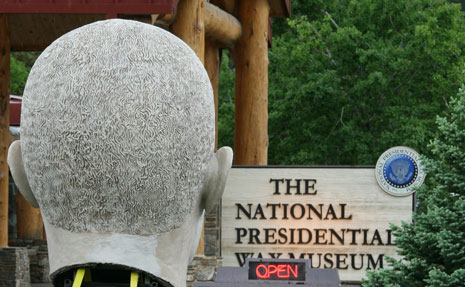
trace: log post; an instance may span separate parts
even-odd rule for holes
[[[17,230],[18,238],[23,239],[32,239],[30,240],[38,239],[40,240],[44,238],[44,226],[39,208],[35,208],[30,205],[22,195],[21,193],[18,193],[15,199],[16,210],[17,218]]]
[[[204,0],[180,0],[177,7],[176,18],[171,26],[171,32],[180,38],[190,46],[196,53],[200,60],[204,63],[205,34],[203,14],[204,4]]]
[[[195,52],[203,64],[204,62],[205,40],[205,35],[203,11],[204,7],[204,0],[180,0],[177,6],[176,18],[170,28],[171,32],[180,38],[190,46]],[[203,228],[202,233],[196,253],[199,255],[204,255],[204,230]]]
[[[219,81],[220,61],[219,48],[216,42],[212,39],[206,39],[205,50],[205,67],[210,79],[212,86],[214,95],[215,115],[215,151],[218,147],[218,87]]]
[[[9,93],[10,71],[10,38],[9,19],[7,14],[0,14],[0,246],[8,246],[8,194],[9,184],[8,180],[9,174],[9,170],[7,162],[7,156],[9,144]]]
[[[208,38],[205,41],[205,67],[209,77],[213,90],[215,110],[215,152],[218,148],[218,90],[220,66],[220,51],[217,43],[214,39]],[[204,247],[204,254],[208,256],[215,256],[217,249],[217,214],[205,214],[206,218],[206,221],[202,235]]]
[[[270,12],[270,8],[268,0],[241,0],[238,9],[238,17],[242,27],[242,34],[235,47],[236,88],[235,97],[235,126],[234,149],[234,163],[238,165],[267,165],[268,138],[268,35],[268,24]]]

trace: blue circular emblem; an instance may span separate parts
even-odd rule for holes
[[[404,188],[412,184],[415,180],[418,174],[418,167],[416,163],[410,156],[404,154],[400,154],[391,157],[384,165],[383,172],[384,178],[393,186],[397,188]]]
[[[403,196],[408,195],[414,192],[413,188],[421,185],[425,177],[422,166],[421,166],[418,153],[412,149],[407,147],[394,147],[383,153],[379,159],[376,166],[376,176],[378,183],[383,190],[392,195],[399,196]]]

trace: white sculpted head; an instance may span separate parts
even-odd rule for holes
[[[46,228],[52,274],[73,266],[98,263],[122,265],[149,273],[177,286],[184,286],[188,260],[195,250],[204,208],[214,210],[217,199],[221,196],[232,158],[232,151],[225,147],[214,154],[214,111],[212,90],[208,76],[197,56],[184,42],[169,33],[150,25],[124,20],[108,20],[87,25],[66,34],[50,45],[40,56],[32,69],[24,92],[21,121],[21,140],[10,147],[9,161],[13,176],[20,190],[31,203],[40,205]]]

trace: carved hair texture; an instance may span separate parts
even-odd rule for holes
[[[82,27],[64,35],[49,46],[37,60],[29,76],[24,93],[21,123],[22,154],[28,179],[45,217],[50,224],[73,232],[113,232],[143,235],[164,232],[180,226],[191,211],[201,189],[208,161],[213,153],[214,141],[214,113],[212,89],[206,72],[194,52],[182,41],[170,33],[146,24],[124,20],[107,20]]]

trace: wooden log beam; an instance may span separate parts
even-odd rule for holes
[[[176,18],[171,26],[171,32],[187,43],[195,52],[201,61],[204,62],[205,39],[204,18],[204,0],[180,0],[177,7]]]
[[[211,0],[210,2],[215,5],[219,7],[223,10],[230,14],[235,14],[235,0]]]
[[[241,0],[238,9],[238,17],[242,25],[242,36],[236,44],[235,51],[236,84],[235,103],[235,126],[234,149],[234,164],[239,165],[267,165],[268,138],[268,40],[268,21],[270,13],[270,8],[268,0]]]
[[[162,14],[158,15],[152,15],[152,25],[155,25],[166,30],[169,30],[171,24],[174,22],[175,18],[175,14]]]
[[[38,239],[40,240],[44,238],[44,226],[39,208],[35,208],[30,205],[23,196],[19,193],[15,199],[16,210],[17,216],[17,231],[19,239],[32,239],[30,240]]]
[[[218,147],[218,92],[220,65],[220,54],[219,56],[220,51],[218,46],[216,42],[212,39],[206,39],[205,52],[205,67],[210,79],[212,86],[214,95],[215,115],[215,151]]]
[[[215,39],[228,46],[232,46],[239,38],[241,35],[241,24],[235,17],[214,5],[207,2],[205,2],[204,16],[205,22],[205,29],[207,36]]]
[[[163,21],[168,24],[170,25],[174,20],[175,18],[175,14],[163,14],[159,16],[157,20]]]
[[[7,156],[9,144],[9,93],[10,71],[10,34],[9,19],[7,14],[0,14],[0,246],[8,246],[8,194],[9,184],[8,180],[9,176],[9,170],[7,162]]]
[[[235,17],[214,5],[204,1],[203,6],[204,30],[207,37],[212,38],[222,43],[226,46],[232,47],[234,43],[238,40],[241,34],[241,24]],[[160,27],[165,28],[172,25],[171,31],[178,36],[178,32],[181,25],[179,22],[183,23],[187,21],[178,18],[183,17],[178,10],[176,14],[157,15],[154,24]],[[178,9],[182,9],[182,6],[178,6]],[[176,25],[172,23],[177,22]]]

